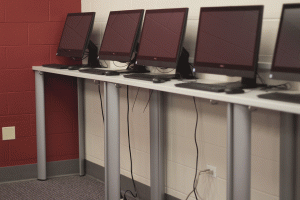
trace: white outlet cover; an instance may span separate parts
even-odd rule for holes
[[[2,140],[14,140],[15,138],[15,126],[11,126],[13,127],[2,127]]]
[[[216,172],[216,167],[212,166],[207,164],[207,169],[209,169],[214,172],[213,173],[211,176],[214,178],[216,178],[217,173]]]

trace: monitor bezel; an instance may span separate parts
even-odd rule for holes
[[[277,35],[274,52],[272,62],[271,69],[270,78],[275,79],[283,80],[298,81],[300,80],[300,66],[299,68],[278,66],[275,67],[275,62],[277,55],[278,47],[278,43],[280,38],[283,20],[285,10],[287,9],[300,8],[300,4],[299,3],[297,4],[283,4],[281,15],[280,22]]]
[[[240,6],[218,7],[204,7],[200,8],[199,24],[198,25],[197,40],[195,50],[194,65],[196,72],[216,74],[221,75],[234,76],[238,76],[248,78],[254,78],[256,77],[258,61],[260,42],[262,25],[263,13],[264,5],[258,5],[256,6]],[[250,11],[248,10],[259,11],[256,35],[254,52],[252,66],[244,65],[240,65],[221,63],[196,62],[198,44],[201,21],[201,17],[203,12],[218,11]]]
[[[144,13],[144,9],[140,9],[136,10],[129,10],[115,11],[111,11],[109,16],[110,18],[111,14],[119,14],[119,13],[123,14],[127,14],[138,13],[140,14],[139,21],[139,22],[136,28],[135,33],[134,40],[132,44],[130,52],[117,52],[105,51],[101,51],[101,45],[100,47],[98,55],[100,60],[109,60],[123,62],[129,62],[131,59],[134,52],[135,52],[138,40],[138,37],[141,29]],[[105,29],[103,39],[104,39],[107,33],[106,28]]]
[[[181,34],[177,48],[176,52],[177,50],[176,58],[159,57],[147,56],[140,56],[138,52],[137,57],[137,64],[142,65],[149,66],[153,66],[171,68],[176,68],[182,50],[184,37],[185,35],[187,20],[188,12],[189,8],[172,8],[170,9],[162,9],[146,10],[145,19],[147,14],[150,13],[150,14],[154,13],[179,12],[184,12],[184,18],[182,23],[182,27]],[[143,29],[141,33],[140,44],[142,39],[144,29]]]
[[[92,16],[90,23],[90,24],[83,48],[83,49],[78,50],[76,49],[65,49],[60,47],[60,45],[62,41],[62,37],[61,37],[56,56],[61,56],[74,58],[78,58],[82,59],[87,48],[90,40],[90,38],[93,28],[95,16],[96,13],[94,12],[87,12],[85,13],[68,13],[65,21],[64,30],[63,28],[62,34],[63,34],[66,24],[68,17],[77,16],[84,16],[88,15]]]

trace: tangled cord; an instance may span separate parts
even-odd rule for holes
[[[261,90],[269,91],[274,89],[277,90],[289,90],[291,89],[291,85],[288,81],[287,83],[275,85],[267,85],[266,87],[262,87]]]

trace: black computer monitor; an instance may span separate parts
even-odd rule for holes
[[[99,53],[99,59],[104,60],[109,60],[123,62],[130,62],[135,51],[137,47],[137,43],[140,31],[144,13],[144,10],[127,10],[123,11],[111,11],[108,19],[104,34]]]
[[[188,63],[188,51],[182,50],[182,46],[185,33],[188,12],[188,8],[176,8],[174,9],[167,9],[147,10],[145,15],[143,27],[141,35],[139,48],[136,60],[137,60],[137,64],[141,65],[161,67],[172,68],[176,68],[180,57],[183,51],[184,55]],[[189,64],[187,63],[187,68],[189,68]]]
[[[263,6],[238,6],[234,7],[204,7],[200,9],[200,15],[196,47],[195,51],[194,64],[196,72],[208,73],[242,77],[242,81],[243,87],[255,87],[256,83],[256,78],[258,57],[260,41],[262,21],[263,11]]]
[[[69,13],[67,16],[62,34],[56,56],[61,56],[70,57],[75,60],[79,59],[81,60],[85,54],[87,47],[89,50],[89,65],[96,67],[100,65],[97,59],[97,47],[90,41],[90,37],[94,24],[95,12],[90,12],[88,13]]]
[[[277,79],[293,81],[300,81],[300,4],[284,4],[282,10],[280,23],[278,32],[274,54],[272,64],[270,76],[271,79]]]

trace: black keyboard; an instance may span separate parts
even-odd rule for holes
[[[286,102],[295,103],[300,104],[300,94],[293,94],[281,93],[273,92],[275,93],[270,93],[258,95],[259,98],[263,98],[265,99],[281,101]]]
[[[129,73],[133,71],[131,70],[124,69],[122,70],[116,70],[106,69],[92,68],[89,68],[85,69],[79,69],[80,72],[93,74],[104,75],[105,75],[105,72],[110,71],[115,71],[121,73]]]
[[[140,80],[153,81],[154,78],[158,79],[162,79],[166,81],[168,81],[172,79],[173,78],[175,78],[175,74],[163,74],[147,73],[136,73],[134,74],[130,74],[124,75],[125,78],[129,78],[136,79]]]
[[[67,65],[57,64],[45,64],[41,66],[46,67],[58,69],[66,69],[70,66]]]
[[[185,82],[187,83],[183,83],[175,84],[176,87],[180,87],[184,88],[200,90],[206,91],[217,92],[224,92],[225,88],[226,90],[226,85],[224,84],[207,84],[195,82]]]

